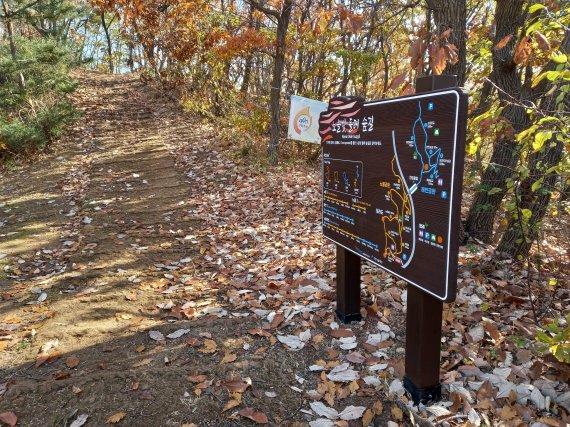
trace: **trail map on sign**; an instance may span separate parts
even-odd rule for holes
[[[323,149],[323,233],[327,238],[444,301],[452,301],[455,297],[457,266],[458,238],[466,119],[467,97],[458,88],[368,103],[360,99],[335,98],[330,102],[328,110],[321,115],[320,127]]]

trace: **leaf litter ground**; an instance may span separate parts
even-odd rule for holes
[[[210,123],[182,115],[172,103],[133,79],[82,72],[78,105],[86,115],[55,154],[39,163],[2,176],[1,209],[3,268],[0,314],[1,354],[0,421],[9,425],[17,417],[19,425],[153,425],[168,426],[281,425],[342,426],[374,425],[405,426],[424,421],[448,425],[504,425],[559,426],[567,422],[570,403],[569,368],[552,358],[541,358],[529,345],[534,330],[523,272],[536,279],[537,272],[524,272],[494,257],[489,247],[462,248],[458,302],[445,307],[442,364],[444,401],[425,407],[413,407],[402,389],[405,337],[406,284],[365,265],[362,290],[364,322],[343,326],[334,318],[334,246],[320,238],[319,179],[318,169],[297,165],[268,170],[249,165],[230,154],[217,142],[218,130]],[[549,297],[559,302],[569,299],[565,289],[551,288]]]

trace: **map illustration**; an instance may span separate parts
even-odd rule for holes
[[[337,98],[332,100],[327,111],[321,115],[320,130],[323,147],[323,233],[327,238],[443,300],[454,298],[456,265],[458,219],[463,168],[464,136],[463,110],[466,106],[466,97],[456,89],[369,103],[364,103],[362,99]]]

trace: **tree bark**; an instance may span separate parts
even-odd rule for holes
[[[558,165],[562,159],[564,151],[564,145],[563,140],[554,137],[544,143],[543,149],[530,155],[528,162],[529,175],[517,186],[516,193],[517,213],[510,218],[507,228],[500,241],[497,250],[506,253],[515,258],[524,258],[528,255],[533,243],[537,239],[541,221],[545,215],[559,176],[558,171],[550,169]],[[548,93],[540,102],[540,108],[544,111],[558,111],[556,99],[561,93],[559,85],[553,90],[553,85],[549,84],[539,90],[541,94]],[[565,38],[560,47],[560,51],[566,54],[570,53],[570,31],[566,31]],[[570,107],[570,99],[565,97],[563,111],[568,111]],[[523,209],[531,211],[531,217],[523,221]],[[543,178],[542,184],[533,191],[532,186]],[[549,63],[545,69],[553,69],[553,64]]]
[[[457,75],[458,86],[463,86],[465,82],[466,72],[466,33],[467,13],[466,0],[427,0],[428,7],[432,10],[437,33],[438,35],[451,28],[452,30],[449,42],[455,45],[458,50],[458,60],[456,64],[448,63],[446,68],[442,74]]]
[[[110,73],[113,74],[114,72],[114,67],[112,53],[112,42],[110,37],[109,28],[110,24],[107,24],[105,20],[105,16],[104,12],[101,12],[101,16],[100,14],[102,26],[103,27],[106,39],[108,56],[108,62]]]
[[[278,155],[280,132],[281,128],[280,119],[280,111],[281,91],[283,80],[283,72],[285,63],[286,49],[286,40],[287,32],[293,8],[294,0],[284,0],[280,13],[273,9],[269,9],[259,2],[254,0],[248,0],[249,4],[269,16],[275,18],[277,22],[276,37],[276,49],[272,76],[270,102],[270,112],[271,118],[270,139],[268,147],[268,153],[270,164],[275,165],[278,161]]]
[[[496,214],[506,193],[508,180],[513,176],[515,167],[519,159],[519,147],[515,139],[514,135],[527,128],[529,124],[529,120],[524,103],[529,96],[523,92],[520,72],[513,60],[513,54],[517,39],[516,35],[504,48],[493,50],[493,74],[494,82],[498,88],[498,93],[500,104],[503,108],[500,117],[504,122],[512,127],[512,132],[506,132],[496,142],[489,164],[483,174],[479,188],[470,207],[466,224],[466,230],[471,237],[475,237],[485,242],[491,242],[493,235],[493,227]],[[495,45],[506,36],[518,33],[524,21],[525,15],[523,8],[524,0],[498,0],[495,13],[496,33],[493,45]]]

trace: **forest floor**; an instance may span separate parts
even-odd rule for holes
[[[527,271],[497,258],[487,246],[471,245],[461,248],[458,300],[445,306],[442,351],[443,402],[414,408],[402,388],[405,336],[406,284],[365,265],[363,269],[363,321],[344,327],[334,317],[334,246],[320,237],[320,178],[318,169],[297,164],[268,169],[246,163],[225,146],[214,123],[182,113],[176,103],[133,78],[82,71],[75,102],[84,117],[50,154],[30,165],[19,166],[0,175],[0,424],[38,426],[243,426],[256,424],[310,426],[408,426],[424,421],[440,425],[500,425],[563,426],[570,422],[570,367],[532,350],[535,325],[527,294],[528,281],[539,283],[541,272]],[[552,286],[538,296],[536,310],[568,310],[569,292],[562,286]]]

